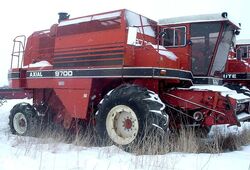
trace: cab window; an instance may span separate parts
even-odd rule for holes
[[[162,39],[163,45],[163,46],[172,47],[185,46],[186,44],[186,28],[184,27],[172,27],[170,28],[165,28],[163,31]]]
[[[237,50],[237,58],[247,59],[249,56],[249,51],[250,53],[249,49],[250,51],[250,46],[241,46],[243,47],[239,47]]]

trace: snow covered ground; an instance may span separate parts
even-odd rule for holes
[[[199,154],[177,153],[170,153],[163,155],[145,155],[137,156],[133,154],[127,153],[114,146],[106,147],[87,147],[77,146],[72,144],[60,143],[54,141],[44,140],[40,138],[24,137],[16,136],[11,134],[8,125],[8,120],[9,110],[17,103],[18,103],[24,100],[9,100],[0,107],[0,170],[82,170],[150,170],[163,170],[212,170],[216,169],[223,170],[223,169],[230,170],[250,170],[250,145],[246,146],[242,146],[241,150],[237,151],[218,154]],[[236,132],[241,129],[235,127],[231,127],[230,130]],[[249,124],[246,125],[250,128]]]

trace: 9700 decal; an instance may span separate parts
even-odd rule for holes
[[[73,75],[73,71],[69,70],[70,71],[67,70],[65,71],[55,71],[55,77],[72,77]]]

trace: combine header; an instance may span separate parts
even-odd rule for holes
[[[161,20],[159,24],[151,19],[127,10],[115,11],[71,19],[67,13],[60,13],[59,23],[54,25],[48,30],[35,32],[29,37],[25,48],[25,37],[16,37],[13,50],[12,67],[9,73],[9,77],[13,88],[21,88],[33,91],[33,105],[22,103],[15,105],[11,111],[9,123],[12,133],[20,135],[32,134],[34,128],[39,125],[38,121],[46,122],[50,121],[63,125],[65,129],[75,129],[83,126],[77,125],[90,124],[94,125],[100,137],[109,137],[115,144],[126,146],[139,140],[146,134],[144,129],[165,132],[169,129],[175,129],[183,126],[204,129],[213,125],[221,124],[240,125],[237,115],[241,112],[238,108],[248,109],[249,103],[248,97],[218,85],[210,86],[206,85],[192,86],[197,83],[204,84],[219,83],[220,79],[214,77],[222,72],[227,59],[226,55],[229,51],[233,37],[238,27],[226,18],[226,13],[210,16],[202,16],[203,18],[194,18],[192,22],[176,22],[169,23],[169,20]]]
[[[7,99],[17,99],[32,98],[32,93],[27,90],[24,91],[23,89],[14,89],[6,87],[2,87],[1,89],[0,87],[0,106],[1,106],[5,103]]]
[[[0,98],[5,99],[17,99],[32,98],[32,92],[26,90],[24,91],[23,89],[19,89],[5,88],[0,88]]]

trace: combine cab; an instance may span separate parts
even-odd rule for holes
[[[250,85],[250,42],[249,38],[244,40],[238,40],[234,49],[233,47],[232,50],[229,54],[225,72],[223,75],[224,81],[225,82],[227,87],[240,93],[242,93],[248,96],[250,96],[250,89],[249,91]],[[250,120],[250,115],[245,113],[243,113],[242,120]]]
[[[129,10],[119,10],[110,12],[69,19],[67,13],[60,13],[59,23],[54,25],[48,30],[35,32],[28,38],[23,57],[21,50],[14,50],[24,48],[24,42],[16,39],[13,52],[12,67],[9,73],[10,82],[13,88],[21,88],[33,91],[33,105],[22,103],[18,104],[12,109],[9,122],[12,133],[20,135],[31,134],[33,129],[39,124],[34,122],[51,122],[63,125],[65,129],[85,128],[79,125],[93,125],[101,138],[108,137],[117,145],[127,146],[141,139],[150,132],[154,131],[165,132],[169,129],[176,129],[183,125],[189,127],[205,128],[218,124],[240,125],[237,115],[241,112],[238,108],[248,109],[249,98],[226,88],[217,90],[222,86],[208,86],[208,84],[220,82],[219,76],[222,72],[227,59],[224,54],[228,54],[234,32],[239,28],[227,19],[226,14],[215,15],[211,21],[211,16],[204,16],[201,23],[198,18],[193,22],[180,22],[168,23],[169,20],[163,20],[159,23]],[[192,86],[198,83],[207,85]]]
[[[183,68],[191,71],[193,75],[193,83],[194,85],[189,88],[199,90],[206,90],[217,92],[225,97],[229,97],[236,99],[238,105],[236,114],[241,121],[242,119],[241,113],[247,113],[249,116],[249,97],[242,93],[242,91],[234,91],[237,90],[221,86],[224,83],[222,78],[224,72],[228,54],[233,44],[234,44],[235,36],[239,34],[239,27],[227,18],[227,13],[225,12],[221,14],[214,14],[193,16],[189,16],[174,18],[162,19],[159,21],[162,31],[162,38],[161,45],[165,46],[169,50],[175,53],[179,57],[181,68]],[[193,94],[189,94],[184,98],[186,102],[179,99],[180,105],[185,105],[190,100],[189,95],[195,102],[195,92],[190,92]],[[196,96],[202,96],[201,98],[205,99],[204,95],[199,94]],[[177,101],[173,99],[170,103]],[[217,124],[214,122],[208,125]],[[181,91],[180,93],[186,94]]]

